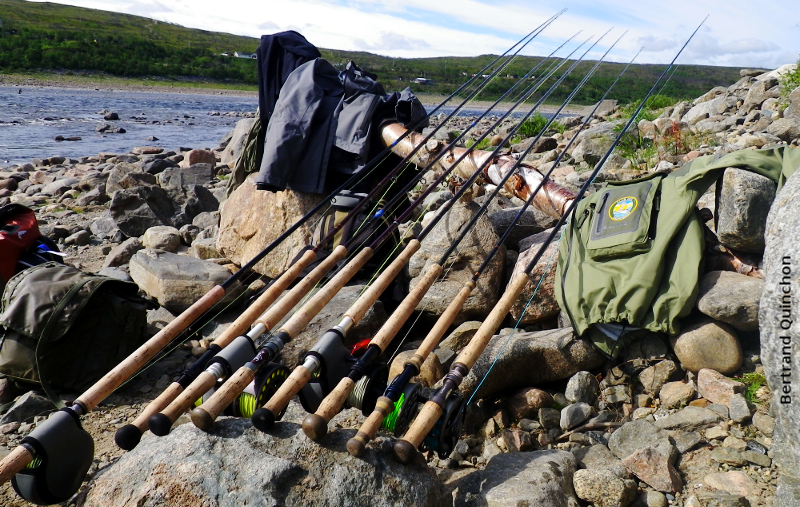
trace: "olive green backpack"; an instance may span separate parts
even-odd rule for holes
[[[0,374],[20,381],[40,384],[50,399],[60,405],[56,390],[85,391],[144,342],[146,325],[146,301],[137,295],[138,291],[136,284],[102,276],[86,274],[70,266],[49,262],[29,268],[13,276],[6,285],[0,303]]]

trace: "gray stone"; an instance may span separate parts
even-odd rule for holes
[[[739,451],[725,447],[715,447],[710,454],[710,458],[716,462],[723,463],[735,466],[742,466],[747,463],[747,460],[743,457]]]
[[[659,397],[661,400],[661,406],[665,408],[676,408],[684,406],[692,400],[696,392],[693,385],[683,382],[677,381],[679,382],[670,382],[663,385],[659,393]]]
[[[681,121],[685,122],[692,125],[710,116],[717,114],[717,109],[720,103],[724,101],[724,97],[717,97],[697,104],[688,111],[682,116]]]
[[[160,158],[156,158],[150,161],[149,161],[142,164],[142,171],[152,175],[156,175],[160,173],[169,168],[177,167],[177,163],[167,158],[162,159]]]
[[[720,415],[724,419],[729,419],[729,410],[727,406],[723,404],[717,403],[709,403],[705,408],[714,412]]]
[[[554,294],[556,263],[556,253],[558,249],[558,242],[553,240],[543,253],[539,261],[528,274],[530,283],[526,284],[509,311],[515,321],[519,320],[520,325],[528,325],[557,315],[560,310]],[[549,229],[526,239],[529,244],[528,248],[520,253],[510,279],[513,280],[515,276],[524,273],[528,265],[551,233],[553,229]],[[531,298],[534,294],[536,290],[535,297]]]
[[[618,477],[624,479],[630,478],[631,476],[627,469],[621,464],[621,460],[610,451],[606,445],[597,444],[589,447],[574,447],[571,451],[575,456],[581,468],[592,469],[606,469],[610,470]]]
[[[227,269],[214,263],[166,252],[146,249],[138,251],[130,260],[130,274],[139,287],[173,313],[178,314],[182,312],[213,288],[228,279],[231,274]],[[237,281],[226,293],[225,302],[232,300],[244,289]]]
[[[486,253],[490,251],[499,239],[488,219],[484,214],[478,221],[458,246],[455,253],[447,260],[447,266],[454,262],[453,266],[445,271],[445,275],[438,278],[429,289],[418,305],[418,309],[426,313],[437,316],[442,314],[464,285],[469,281],[485,259]],[[422,241],[421,247],[411,258],[408,265],[408,273],[411,278],[408,289],[412,290],[428,270],[432,264],[440,262],[442,255],[461,233],[463,228],[480,206],[474,202],[465,203],[459,202],[446,214]],[[482,319],[487,316],[499,297],[505,259],[505,247],[501,247],[485,270],[462,307],[460,318],[470,320]],[[432,213],[441,213],[441,209]]]
[[[146,230],[142,238],[142,245],[146,248],[163,250],[169,252],[175,252],[180,245],[181,239],[178,229],[170,226],[154,226]]]
[[[310,349],[325,332],[340,322],[343,314],[351,307],[365,287],[361,285],[343,287],[331,300],[292,341],[288,343],[282,351],[282,355],[287,365],[293,368],[304,357],[306,352]],[[377,300],[367,311],[357,325],[348,331],[344,342],[346,346],[350,347],[359,341],[372,336],[378,331],[388,317],[380,300]],[[281,327],[276,325],[275,329]],[[302,302],[296,308],[298,309]]]
[[[578,426],[593,416],[596,412],[593,406],[583,402],[578,402],[570,405],[561,410],[560,426],[563,431],[569,430]]]
[[[752,421],[754,426],[762,433],[766,436],[771,438],[773,436],[775,428],[775,419],[768,415],[757,412],[752,416]]]
[[[659,362],[654,365],[644,369],[640,372],[638,377],[639,381],[648,394],[655,395],[660,391],[663,385],[671,379],[675,378],[680,371],[677,365],[672,360],[665,360]]]
[[[137,237],[143,235],[148,228],[161,225],[173,225],[171,221],[175,211],[171,198],[163,189],[156,187],[137,187],[130,189],[122,189],[115,192],[109,205],[110,215],[118,229],[128,237]]]
[[[715,489],[721,490],[733,495],[738,495],[746,497],[751,496],[756,496],[760,493],[760,489],[753,479],[743,471],[728,471],[730,472],[708,474],[704,478],[705,484]]]
[[[521,240],[546,230],[554,225],[557,220],[532,207],[528,207],[513,227],[505,242],[506,247],[515,250],[523,250],[518,246]],[[520,211],[521,207],[504,209],[488,215],[489,220],[498,236],[502,236],[509,227]]]
[[[605,388],[602,392],[602,397],[605,402],[610,404],[625,403],[632,403],[631,390],[629,385],[617,385]]]
[[[230,136],[230,140],[220,155],[220,162],[223,164],[229,164],[237,161],[244,150],[247,138],[256,120],[253,118],[245,118],[238,121]]]
[[[657,441],[668,438],[668,433],[647,421],[642,419],[625,423],[611,434],[608,446],[612,453],[620,459],[624,459],[638,450],[648,446],[656,445]]]
[[[114,220],[111,216],[110,212],[107,211],[100,217],[92,222],[90,226],[90,230],[92,234],[100,238],[104,238],[113,236],[120,231],[119,231]]]
[[[196,215],[192,220],[192,225],[196,226],[201,230],[216,226],[217,227],[219,226],[220,218],[220,214],[217,210],[213,212],[203,212]]]
[[[683,482],[678,472],[668,458],[655,449],[651,447],[640,449],[623,460],[622,463],[628,470],[657,491],[674,493],[680,491],[683,485]]]
[[[679,453],[684,453],[690,450],[694,447],[702,442],[703,440],[699,432],[693,431],[675,431],[672,438]]]
[[[691,431],[706,427],[721,421],[721,417],[713,411],[703,408],[690,405],[679,411],[659,419],[655,421],[655,426],[662,429],[673,430],[677,429]]]
[[[722,404],[728,408],[731,397],[736,394],[743,392],[745,388],[744,384],[729,378],[714,370],[708,369],[703,369],[698,372],[697,379],[697,386],[700,396],[714,403]]]
[[[453,483],[455,489],[453,507],[523,507],[527,506],[548,507],[578,507],[579,503],[574,491],[573,478],[576,468],[575,459],[569,452],[552,450],[497,455],[490,460],[485,469],[473,473]]]
[[[739,423],[743,423],[751,419],[753,409],[752,405],[748,402],[742,394],[735,394],[730,398],[729,405],[730,418],[734,421]]]
[[[448,348],[456,352],[458,352],[466,346],[472,338],[482,323],[479,321],[468,321],[461,324],[440,343],[441,348],[442,347]]]
[[[568,401],[572,403],[581,402],[592,404],[595,402],[599,393],[599,383],[594,375],[585,371],[581,371],[572,376],[568,382],[564,394]]]
[[[764,234],[768,210],[775,197],[776,184],[770,179],[747,170],[732,168],[727,168],[724,173],[722,180],[722,187],[717,199],[717,234],[721,243],[728,247],[745,252],[760,253],[764,250]]]
[[[209,183],[213,176],[213,166],[209,164],[196,164],[189,167],[174,167],[168,168],[158,174],[156,179],[162,188],[176,188],[174,189],[189,188],[198,185],[203,185]]]
[[[188,224],[181,227],[179,231],[183,243],[187,245],[191,245],[197,238],[201,231],[201,229],[191,224]]]
[[[129,262],[132,256],[138,251],[144,248],[142,243],[137,236],[126,240],[112,249],[107,255],[103,264],[103,268],[120,266]]]
[[[29,391],[18,398],[7,412],[0,419],[0,425],[16,422],[25,423],[31,423],[36,416],[44,415],[56,409],[52,401],[46,397],[33,391]]]
[[[800,432],[800,403],[796,396],[797,381],[800,377],[800,368],[797,359],[797,339],[800,334],[800,281],[798,257],[800,250],[800,237],[797,233],[800,228],[800,177],[796,171],[778,194],[771,208],[767,222],[766,243],[763,265],[765,286],[759,312],[761,359],[772,395],[771,405],[774,417],[774,425],[764,425],[765,417],[757,415],[753,418],[755,425],[774,426],[773,448],[773,460],[780,470],[774,507],[787,507],[796,504],[796,499],[800,497],[800,441],[797,437]]]
[[[75,245],[80,246],[89,244],[91,240],[91,234],[87,231],[81,230],[67,237],[64,241],[65,245]]]
[[[483,383],[475,395],[477,399],[490,397],[501,392],[569,378],[578,371],[595,369],[604,363],[605,358],[588,340],[574,338],[571,329],[556,329],[545,331],[515,333],[511,336],[493,336],[460,386],[462,392],[473,392],[483,378]],[[484,378],[493,363],[495,363],[491,374]],[[498,356],[502,348],[503,353]]]
[[[206,260],[213,259],[217,259],[221,258],[221,255],[217,249],[216,244],[216,238],[202,238],[194,241],[192,244],[190,251],[190,255],[197,258]]]
[[[713,271],[705,274],[701,280],[699,297],[697,303],[698,309],[705,314],[715,319],[729,324],[739,330],[750,331],[758,329],[758,313],[759,303],[764,284],[763,280],[729,271]]]
[[[580,499],[590,502],[596,507],[626,507],[635,499],[638,488],[633,480],[624,480],[618,477],[611,471],[607,469],[576,470],[573,483],[577,495]]]
[[[769,98],[776,98],[780,95],[777,86],[778,80],[773,78],[757,81],[751,85],[749,90],[746,96],[742,107],[746,111],[760,108],[763,102]]]
[[[768,133],[775,136],[788,143],[792,142],[795,139],[800,138],[800,120],[796,117],[789,118],[780,118],[772,122],[767,129]]]
[[[380,440],[378,452],[368,452],[360,458],[351,457],[345,450],[347,440],[354,435],[354,431],[336,431],[326,436],[325,445],[321,446],[302,435],[299,425],[303,412],[293,403],[284,420],[269,434],[257,431],[248,419],[226,418],[219,419],[211,432],[204,433],[190,424],[182,424],[163,438],[146,438],[134,449],[92,479],[84,505],[88,507],[112,507],[172,504],[235,507],[243,505],[316,505],[358,507],[418,506],[435,507],[443,504],[447,494],[435,474],[423,464],[402,465],[389,458],[391,452],[388,440]]]
[[[785,109],[783,114],[787,118],[796,119],[800,119],[800,87],[796,87],[788,96],[789,102],[789,106]]]
[[[536,388],[524,388],[503,400],[503,406],[513,420],[521,420],[527,417],[532,417],[536,415],[541,408],[550,407],[554,402],[553,397],[548,393]],[[390,373],[389,378],[394,378]],[[439,380],[440,375],[434,381]]]
[[[743,496],[741,495],[715,491],[713,492],[704,492],[700,491],[695,495],[690,496],[684,507],[751,507],[751,503]],[[690,503],[694,499],[698,503]]]
[[[668,504],[666,496],[662,493],[658,491],[647,491],[645,495],[645,507],[667,507]]]
[[[671,338],[672,347],[683,368],[693,372],[697,372],[704,368],[712,369],[724,374],[731,374],[738,370],[743,360],[743,353],[734,329],[728,325],[704,318],[685,326],[680,334]]]
[[[59,196],[77,184],[78,184],[79,180],[75,178],[63,178],[55,181],[44,186],[39,192],[51,196]]]
[[[543,427],[546,429],[552,429],[560,427],[560,410],[552,408],[541,408],[538,413],[538,418],[541,425]]]

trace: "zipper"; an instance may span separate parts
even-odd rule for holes
[[[607,192],[602,195],[602,200],[598,209],[597,210],[598,216],[596,232],[598,235],[601,231],[603,221],[603,217],[602,213],[606,202],[610,193]]]

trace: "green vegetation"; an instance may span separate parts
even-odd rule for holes
[[[788,106],[789,102],[788,97],[796,88],[800,87],[800,59],[798,59],[798,65],[794,70],[779,77],[779,84],[781,85],[780,103],[782,109]]]
[[[747,400],[752,403],[761,403],[756,394],[759,388],[766,385],[766,379],[763,373],[754,372],[750,373],[746,373],[734,379],[746,385],[746,390],[744,395]]]
[[[56,72],[82,74],[101,72],[115,76],[149,78],[157,80],[212,80],[229,85],[256,85],[256,61],[220,55],[237,51],[252,54],[258,46],[259,39],[187,28],[142,17],[48,3],[33,3],[20,0],[0,0],[0,73]],[[411,86],[415,93],[448,95],[470,77],[492,61],[495,56],[421,58],[413,59],[393,58],[362,52],[320,49],[322,56],[341,70],[350,59],[366,70],[376,73],[388,92]],[[738,79],[738,68],[684,66],[677,69],[662,93],[674,97],[695,97],[718,85],[729,85]],[[663,65],[633,65],[611,93],[622,103],[634,101],[643,96],[663,69]],[[542,57],[518,57],[495,78],[477,98],[483,100],[494,100],[529,71]],[[574,104],[589,104],[597,101],[623,68],[624,64],[607,63],[602,65],[574,100]],[[582,62],[548,100],[560,104],[594,62]],[[432,80],[432,84],[412,83],[417,76]],[[546,90],[557,78],[553,77],[539,89]],[[542,95],[540,90],[531,99],[536,100]]]

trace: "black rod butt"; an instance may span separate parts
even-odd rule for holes
[[[262,408],[255,410],[251,418],[254,427],[260,431],[265,433],[270,431],[274,425],[276,419],[274,414],[269,410],[265,408]]]
[[[115,444],[124,450],[129,451],[135,448],[141,440],[142,433],[139,428],[131,424],[128,424],[118,429],[115,435]]]
[[[162,413],[158,413],[151,416],[148,420],[148,424],[150,431],[154,434],[158,436],[165,436],[170,433],[173,422],[169,418],[169,417]]]

